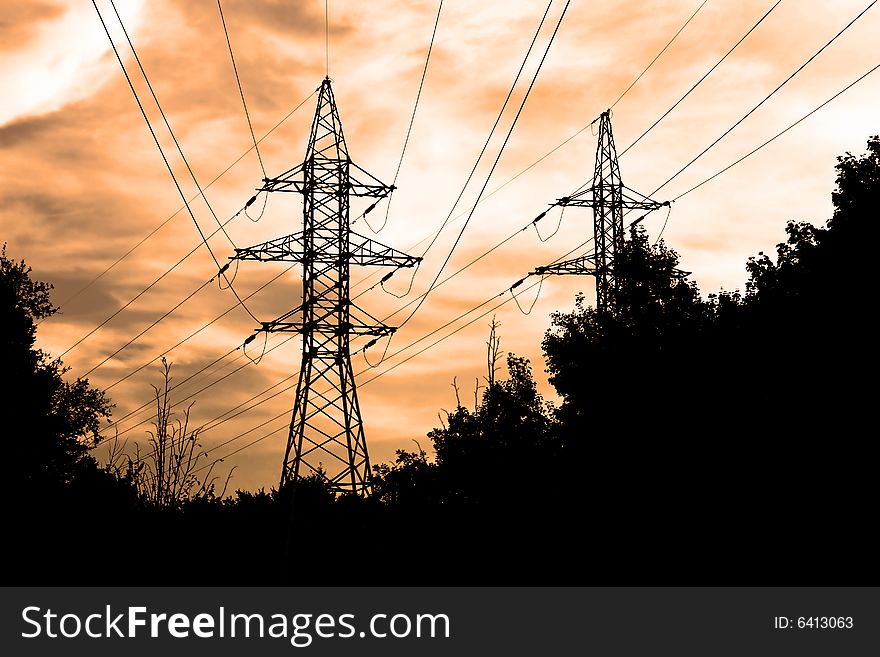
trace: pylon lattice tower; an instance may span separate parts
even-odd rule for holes
[[[412,267],[420,260],[350,231],[350,196],[383,198],[395,188],[382,183],[350,160],[329,77],[324,79],[318,91],[318,100],[304,161],[276,178],[266,178],[260,192],[297,192],[303,194],[303,231],[237,251],[233,259],[302,263],[302,304],[272,322],[263,323],[261,330],[268,332],[296,332],[302,334],[302,360],[281,476],[281,485],[300,478],[306,470],[323,475],[336,492],[366,493],[370,488],[370,464],[351,359],[350,344],[351,336],[374,336],[368,346],[396,331],[353,304],[350,297],[350,265]]]
[[[544,275],[585,274],[594,276],[596,280],[596,309],[607,310],[613,303],[613,292],[617,284],[614,268],[615,254],[623,244],[625,237],[623,218],[624,210],[639,210],[652,211],[670,204],[666,202],[657,202],[625,186],[622,182],[611,124],[611,110],[604,111],[599,120],[598,142],[592,186],[572,196],[558,199],[555,204],[560,206],[589,207],[593,209],[595,250],[593,255],[582,256],[548,266],[535,268],[534,273]]]

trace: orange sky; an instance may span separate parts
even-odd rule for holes
[[[180,207],[179,199],[89,2],[3,2],[0,23],[0,82],[7,91],[0,112],[0,218],[10,257],[27,259],[37,278],[55,283],[55,302],[60,305]],[[705,293],[744,286],[746,258],[777,244],[789,219],[823,222],[830,213],[836,155],[863,151],[867,137],[879,131],[880,73],[875,74],[750,159],[676,203],[664,235]],[[446,0],[419,110],[386,227],[377,240],[416,255],[448,214],[501,105],[546,3]],[[700,4],[699,0],[573,2],[488,190],[492,191],[586,125],[621,94]],[[647,194],[729,127],[869,4],[867,0],[784,0],[762,25],[693,93],[620,161],[627,185]],[[352,160],[387,183],[394,177],[434,20],[436,2],[330,1],[330,72]],[[117,2],[176,136],[203,187],[250,147],[250,141],[215,2]],[[224,9],[256,134],[262,136],[318,86],[325,72],[323,1],[225,0]],[[436,413],[454,406],[453,377],[470,400],[475,378],[484,375],[488,317],[359,389],[372,462],[391,459],[394,448],[413,448],[438,421]],[[676,196],[771,137],[879,62],[880,9],[876,7],[727,138],[656,196],[660,200]],[[768,0],[711,0],[613,112],[614,135],[621,152],[714,64],[773,3]],[[529,230],[437,290],[392,341],[385,363],[359,377],[364,382],[428,343],[393,355],[432,330],[507,288],[529,270],[561,255],[591,235],[590,211],[569,209],[558,233],[544,244]],[[58,356],[200,243],[189,216],[184,211],[39,329],[40,346]],[[590,178],[596,139],[587,130],[479,206],[446,272],[451,273],[522,226],[554,201]],[[64,357],[74,376],[84,374],[217,272],[203,247],[140,299]],[[88,377],[97,387],[107,387],[231,307],[235,298],[214,283]],[[594,295],[592,278],[548,278],[531,315],[523,316],[512,302],[497,310],[503,349],[527,356],[549,397],[539,345],[551,311],[569,309],[578,290]],[[193,424],[199,426],[292,374],[300,363],[296,337],[194,399]],[[253,321],[238,308],[169,354],[178,381],[240,344],[254,329]],[[278,419],[211,453],[219,457],[284,425],[294,392],[290,390],[202,435],[206,449],[283,413]],[[227,228],[239,248],[299,230],[301,203],[295,195],[274,195],[258,224],[240,215]],[[314,104],[313,98],[260,145],[269,174],[276,174],[302,161]],[[277,484],[285,430],[225,461],[237,467],[231,485],[250,489]],[[250,197],[262,176],[252,151],[205,192],[218,216],[224,221]],[[357,302],[381,319],[427,288],[461,226],[461,218],[446,228],[415,280],[410,297],[399,302],[376,288]],[[272,320],[300,302],[296,268],[247,302],[259,319]],[[117,419],[148,400],[160,373],[155,363],[110,390]],[[280,272],[277,266],[248,262],[241,265],[235,288],[246,296]],[[196,191],[154,107],[147,110],[186,195]],[[510,111],[455,216],[471,206],[514,114]],[[239,352],[179,389],[180,397],[193,392],[247,361]],[[209,233],[216,225],[204,202],[191,204],[200,225]],[[543,47],[565,2],[555,1],[537,48]],[[210,242],[223,260],[233,249],[220,233]],[[117,39],[122,39],[108,2],[98,2]],[[541,224],[542,236],[552,233],[560,212],[554,209]],[[656,236],[666,211],[653,214],[644,225]],[[406,291],[406,271],[387,285],[397,293]],[[147,424],[125,434],[144,444]],[[135,80],[144,103],[150,98],[142,80]],[[382,344],[367,353],[374,364],[380,359]],[[522,304],[531,305],[534,291],[523,291]],[[262,337],[248,351],[259,356]],[[356,372],[369,366],[357,355]],[[530,79],[539,51],[526,68]],[[289,336],[271,336],[269,347]],[[382,220],[384,204],[370,218]]]

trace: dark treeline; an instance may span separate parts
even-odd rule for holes
[[[193,584],[857,584],[876,580],[877,469],[872,382],[876,365],[871,290],[880,202],[880,137],[871,138],[867,155],[839,157],[833,215],[823,227],[791,222],[775,255],[749,258],[746,290],[704,296],[678,267],[678,254],[635,228],[615,262],[619,282],[611,312],[598,312],[579,298],[573,313],[555,313],[542,344],[548,374],[562,401],[557,408],[540,398],[530,362],[511,354],[503,361],[494,327],[488,343],[487,377],[478,391],[461,391],[456,406],[428,436],[433,450],[398,451],[395,463],[377,466],[371,498],[334,497],[317,478],[304,481],[280,491],[238,492],[227,498],[202,481],[188,483],[179,495],[161,496],[143,463],[99,466],[86,449],[111,406],[102,393],[83,381],[66,383],[62,366],[34,347],[36,322],[52,313],[48,286],[31,280],[26,264],[1,257],[0,306],[8,384],[4,397],[8,531],[3,532],[13,555],[6,579],[14,583]]]

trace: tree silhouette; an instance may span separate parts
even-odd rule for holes
[[[279,584],[288,570],[299,584],[351,584],[350,573],[302,568],[315,552],[363,536],[356,549],[365,583],[513,584],[750,582],[798,583],[807,572],[815,583],[861,582],[874,562],[873,520],[877,499],[872,435],[874,395],[870,380],[877,359],[871,310],[880,190],[880,137],[871,137],[866,155],[838,159],[833,215],[824,226],[792,221],[774,254],[759,253],[748,261],[745,291],[703,296],[680,268],[678,254],[637,227],[615,257],[617,285],[609,311],[590,309],[581,295],[572,313],[556,313],[542,343],[548,374],[562,400],[556,408],[540,397],[529,361],[508,353],[506,377],[498,366],[502,351],[494,320],[487,343],[485,380],[477,380],[472,409],[456,390],[455,406],[428,435],[433,449],[398,450],[395,462],[375,466],[373,497],[337,496],[316,476],[267,492],[236,491],[235,497],[177,494],[202,488],[190,477],[199,446],[183,415],[176,426],[166,386],[156,389],[158,422],[152,446],[167,455],[153,465],[154,497],[174,499],[170,504],[138,504],[133,475],[113,477],[87,454],[110,404],[85,381],[65,382],[63,366],[35,347],[36,322],[53,314],[48,285],[32,280],[26,264],[0,256],[0,316],[5,359],[12,381],[4,396],[7,442],[13,450],[13,557],[21,572],[38,572],[46,583],[85,583],[92,573],[70,554],[101,555],[102,573],[127,573],[141,583],[212,584],[220,571],[227,582]],[[131,544],[150,555],[165,555],[199,567],[124,569]],[[223,545],[225,550],[193,550],[192,546]]]
[[[549,472],[552,447],[552,407],[544,401],[538,391],[527,359],[507,354],[508,379],[499,379],[497,362],[500,357],[500,338],[497,332],[499,324],[493,319],[487,344],[487,373],[484,386],[477,384],[475,391],[475,406],[472,410],[463,405],[457,384],[453,383],[456,395],[456,408],[447,414],[441,426],[429,432],[436,456],[434,463],[428,461],[426,452],[419,447],[418,453],[398,449],[395,464],[375,467],[378,497],[389,503],[410,505],[414,499],[427,504],[494,504],[510,495],[511,472]]]
[[[449,495],[459,501],[470,503],[509,496],[511,489],[509,485],[512,472],[542,471],[542,458],[549,450],[549,427],[551,422],[547,406],[538,392],[528,360],[509,354],[507,358],[508,379],[504,380],[493,378],[483,391],[482,397],[473,411],[458,403],[457,407],[447,415],[445,426],[433,430],[427,435],[432,439],[436,455],[436,462]]]
[[[137,500],[131,482],[116,477],[99,466],[88,450],[97,441],[101,418],[108,417],[111,407],[103,392],[92,387],[86,379],[64,380],[68,369],[35,346],[37,322],[57,312],[50,300],[51,285],[31,279],[31,270],[24,261],[8,259],[4,245],[0,258],[0,337],[7,381],[2,398],[7,464],[4,480],[10,490],[8,524],[7,558],[15,564],[14,579],[19,582],[42,581],[48,583],[84,583],[90,579],[81,560],[115,542],[125,543],[133,526]],[[104,565],[112,570],[119,566],[113,551],[104,558]]]
[[[765,392],[762,399],[791,408],[803,407],[807,400],[815,399],[803,413],[787,415],[780,425],[812,435],[821,432],[844,433],[861,432],[859,424],[873,400],[862,374],[875,362],[876,354],[873,324],[866,318],[874,296],[873,270],[878,240],[878,209],[880,205],[880,139],[875,136],[868,141],[868,152],[859,158],[849,154],[837,159],[837,187],[832,196],[835,211],[824,227],[791,221],[786,228],[787,240],[777,246],[775,260],[764,253],[748,261],[749,275],[743,321],[752,348],[758,357],[777,364],[776,371],[785,376],[788,385],[771,395]]]
[[[861,539],[847,548],[852,555],[865,556],[864,518],[877,498],[870,486],[874,461],[864,434],[872,419],[873,398],[864,375],[876,361],[872,324],[866,319],[874,287],[869,269],[877,247],[877,219],[880,202],[880,141],[873,137],[864,156],[838,158],[834,216],[822,227],[792,221],[786,228],[787,240],[777,246],[775,259],[762,253],[748,261],[746,293],[721,293],[702,300],[695,285],[675,273],[678,257],[662,244],[649,245],[645,235],[636,230],[614,262],[619,285],[611,311],[604,314],[586,306],[581,296],[573,313],[556,313],[543,344],[551,380],[563,399],[558,416],[567,479],[581,484],[581,502],[606,536],[618,537],[617,558],[639,558],[637,534],[665,537],[653,555],[674,564],[696,543],[722,543],[742,553],[758,540],[792,572],[823,553],[841,555],[834,538],[836,531]],[[740,568],[760,567],[743,557]]]
[[[651,245],[644,230],[637,225],[615,256],[615,276],[618,283],[611,296],[613,302],[605,312],[586,306],[583,295],[577,296],[574,313],[552,313],[552,327],[544,337],[543,346],[550,380],[564,400],[559,416],[566,426],[578,433],[590,432],[592,441],[597,448],[612,435],[639,433],[666,417],[688,412],[685,388],[692,364],[687,356],[698,345],[700,335],[715,316],[715,301],[703,301],[696,285],[678,270],[679,256],[662,242]],[[571,437],[570,446],[584,442]]]
[[[5,429],[16,466],[13,470],[14,487],[31,492],[50,486],[72,482],[78,475],[94,468],[94,462],[88,455],[88,445],[97,441],[101,418],[109,416],[111,407],[103,392],[91,387],[86,379],[77,378],[73,383],[63,379],[68,368],[36,347],[36,322],[49,317],[56,312],[50,301],[51,285],[30,279],[31,269],[22,261],[8,259],[5,244],[0,257],[0,328],[8,385],[3,396]]]

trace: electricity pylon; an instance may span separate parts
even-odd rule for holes
[[[604,111],[599,120],[598,144],[592,186],[572,196],[558,199],[555,204],[560,206],[589,207],[593,208],[595,251],[593,255],[583,256],[547,266],[535,268],[534,274],[544,275],[585,274],[594,276],[596,280],[596,309],[607,310],[613,303],[613,292],[617,284],[614,268],[615,255],[623,244],[625,237],[623,222],[624,210],[639,210],[652,211],[664,206],[669,206],[669,202],[657,202],[625,186],[622,182],[611,124],[611,111]]]
[[[395,332],[350,301],[350,265],[412,267],[420,260],[350,231],[350,196],[383,198],[395,188],[385,185],[350,160],[329,77],[324,79],[318,91],[318,102],[304,161],[276,178],[266,178],[260,192],[300,192],[303,196],[303,231],[237,251],[233,259],[296,262],[303,264],[302,305],[271,322],[264,323],[261,330],[269,332],[297,332],[302,334],[302,361],[281,475],[281,485],[302,477],[305,468],[326,478],[334,491],[362,494],[370,490],[370,464],[351,360],[350,336],[374,336],[370,344]]]

